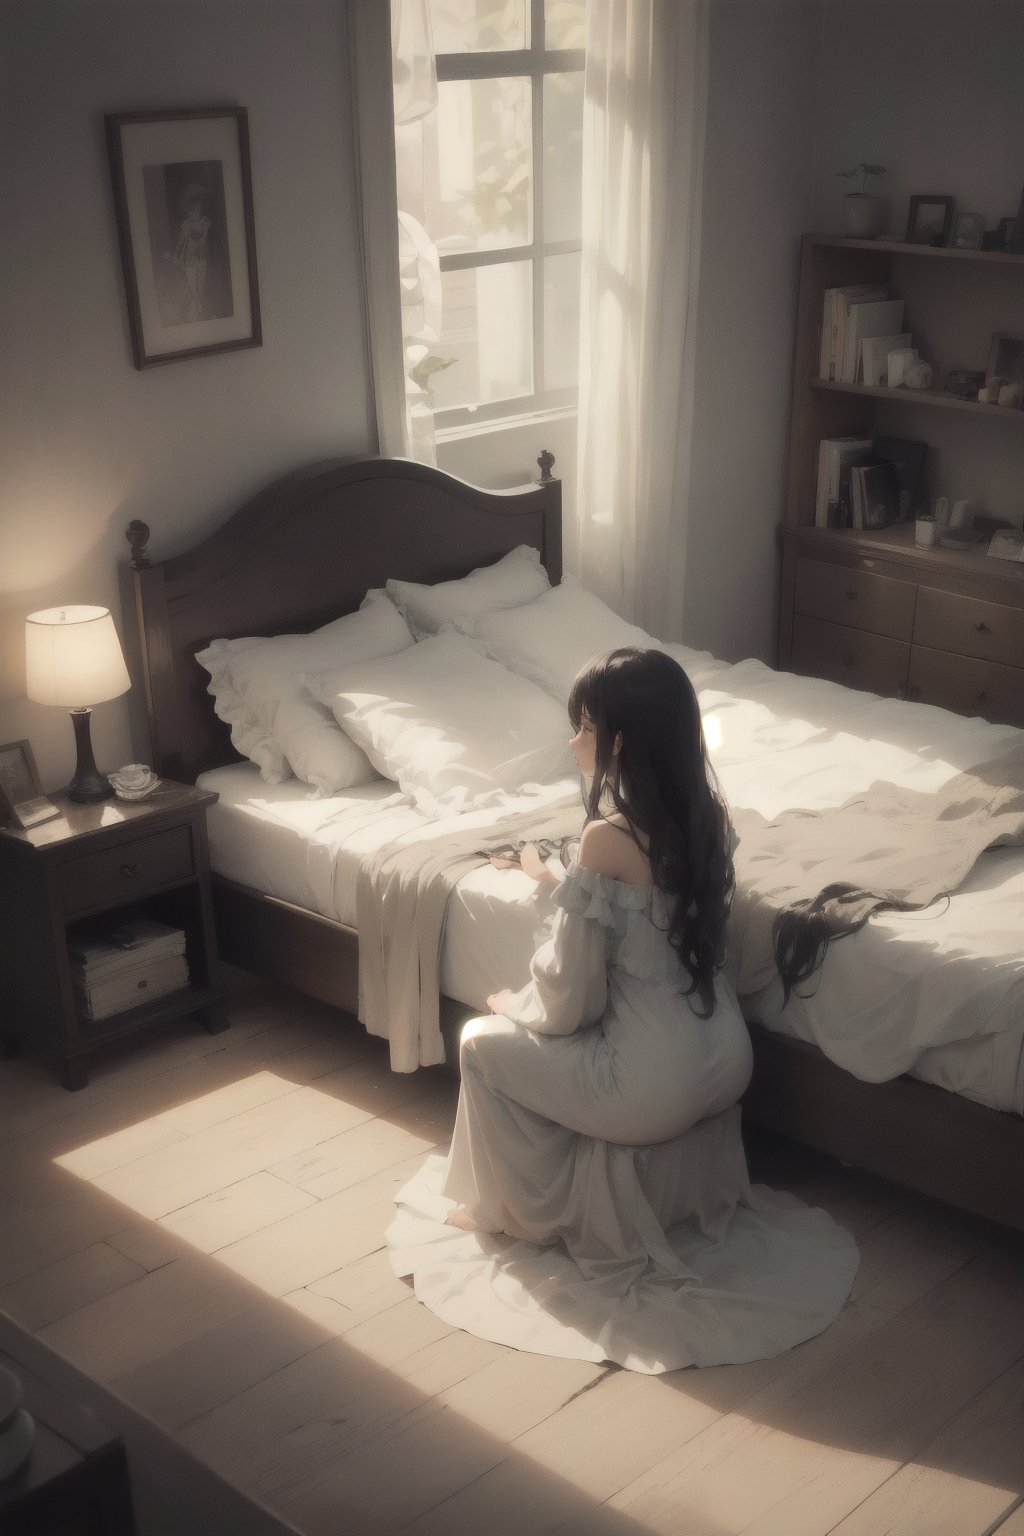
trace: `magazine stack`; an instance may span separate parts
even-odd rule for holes
[[[185,988],[190,984],[184,931],[142,916],[70,945],[73,985],[79,1012],[88,1020],[101,1020]]]

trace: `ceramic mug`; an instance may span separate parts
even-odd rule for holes
[[[916,518],[915,523],[915,544],[924,547],[931,547],[936,541],[936,523],[934,517]]]

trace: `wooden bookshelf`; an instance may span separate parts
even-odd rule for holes
[[[909,526],[869,533],[814,528],[819,444],[824,437],[883,434],[925,440],[943,472],[925,491],[930,501],[957,480],[958,455],[990,470],[991,495],[979,511],[1020,527],[1024,512],[1024,411],[957,398],[942,389],[949,368],[986,369],[992,334],[1024,334],[1024,256],[809,234],[802,241],[782,548],[779,636],[779,665],[877,691],[1024,725],[1024,566],[986,557],[983,543],[966,552],[916,546]],[[883,283],[907,306],[903,328],[935,370],[935,387],[925,391],[842,383],[818,378],[822,313],[826,289],[851,283]]]

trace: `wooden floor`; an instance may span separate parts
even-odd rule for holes
[[[393,1077],[383,1048],[343,1016],[236,974],[231,1031],[212,1038],[185,1021],[98,1060],[88,1089],[66,1094],[31,1056],[0,1068],[0,1308],[153,1418],[212,1467],[311,1536],[405,1531],[420,1536],[734,1536],[1024,1536],[1021,1465],[1024,1347],[1021,1242],[1010,1234],[778,1142],[750,1146],[755,1176],[810,1196],[856,1233],[863,1257],[852,1300],[828,1333],[772,1361],[647,1378],[613,1368],[517,1353],[447,1328],[390,1273],[382,1244],[393,1192],[428,1149],[448,1140],[456,1087],[439,1069]]]

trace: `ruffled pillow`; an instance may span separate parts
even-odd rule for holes
[[[230,726],[232,742],[238,752],[258,765],[265,782],[278,783],[294,774],[326,795],[374,779],[376,773],[365,753],[338,726],[329,709],[311,695],[300,680],[306,671],[332,667],[336,672],[372,658],[395,654],[414,645],[407,623],[381,590],[370,593],[361,608],[310,634],[216,640],[195,658],[210,673],[215,712]]]

